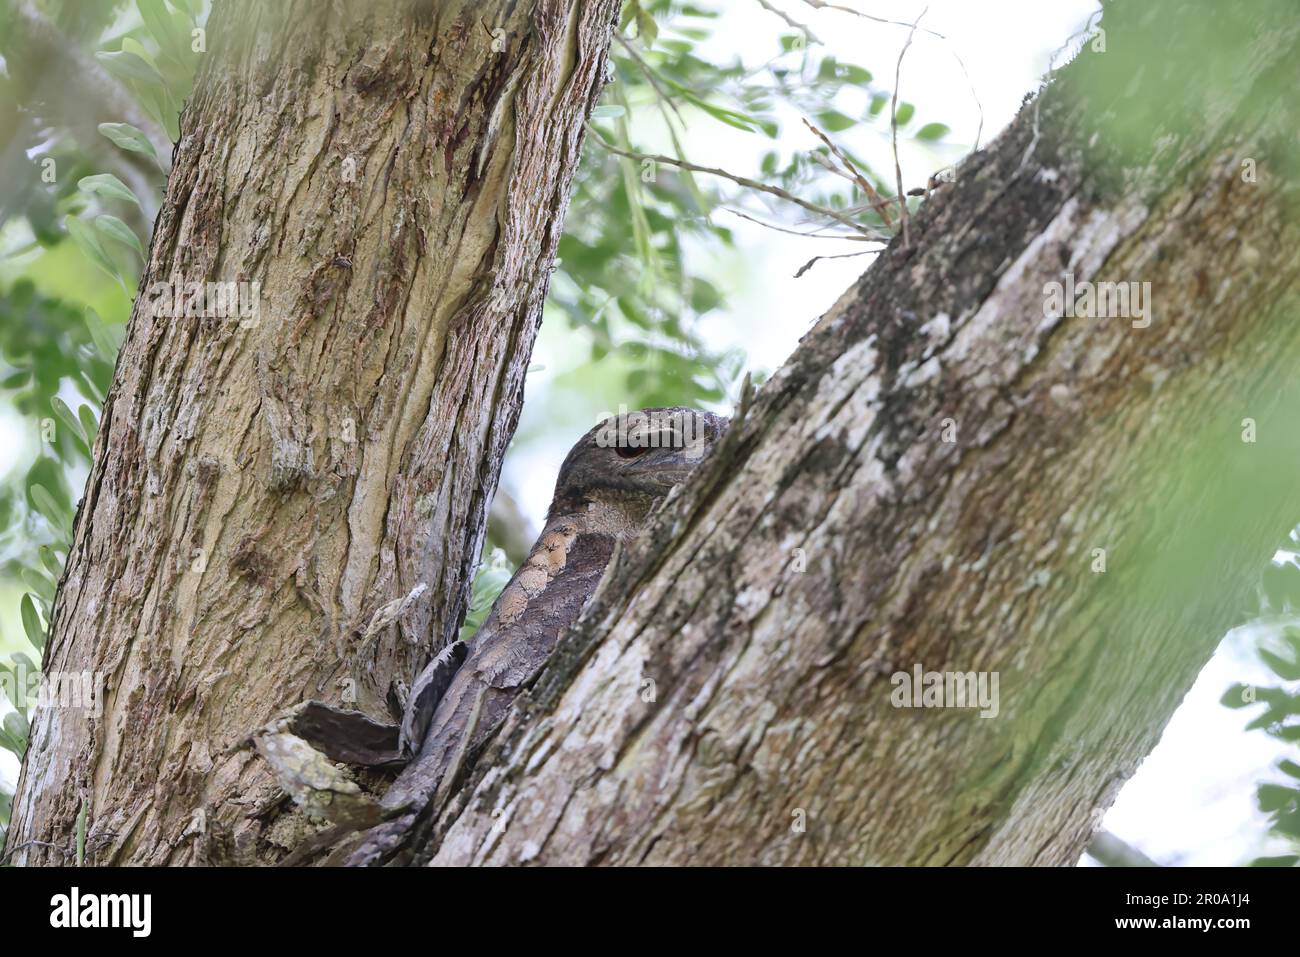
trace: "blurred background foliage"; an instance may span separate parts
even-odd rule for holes
[[[892,149],[908,151],[921,185],[979,143],[983,110],[970,88],[952,92],[953,109],[978,113],[975,136],[956,143],[942,117],[928,116],[893,89],[897,62],[857,63],[788,11],[797,6],[811,16],[823,3],[773,5],[762,0],[627,0],[612,50],[613,76],[591,125],[552,281],[521,426],[511,447],[462,638],[471,635],[535,535],[559,459],[575,436],[618,407],[681,405],[728,411],[747,372],[760,383],[776,363],[710,326],[742,288],[763,286],[759,266],[737,249],[735,226],[744,223],[834,243],[834,258],[869,255],[897,228],[899,201]],[[0,667],[14,688],[22,672],[35,673],[115,358],[122,340],[194,75],[207,46],[208,0],[0,0]],[[1267,631],[1264,658],[1283,682],[1275,688],[1230,688],[1223,701],[1231,707],[1266,706],[1252,726],[1292,743],[1300,739],[1300,630],[1288,625],[1300,608],[1300,569],[1289,559],[1270,568],[1263,591],[1268,620],[1289,623]],[[1257,797],[1277,836],[1300,847],[1300,764],[1285,760]],[[740,2],[762,17],[766,55],[751,63],[729,49],[721,14]],[[692,156],[691,145],[721,134],[746,137],[739,168],[720,170]],[[0,700],[0,750],[21,756],[26,745],[30,703]],[[10,787],[0,753],[0,833],[8,822]],[[909,37],[909,23],[867,17],[883,28]],[[811,134],[810,145],[792,145],[791,130]]]

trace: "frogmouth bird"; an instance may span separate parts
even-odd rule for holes
[[[444,649],[414,681],[402,718],[398,750],[406,765],[382,799],[387,819],[334,850],[330,861],[359,865],[412,862],[411,847],[420,845],[411,832],[429,827],[448,794],[507,715],[515,698],[540,672],[563,633],[574,623],[591,597],[619,543],[635,538],[653,507],[682,482],[725,431],[727,418],[683,408],[657,408],[611,417],[585,434],[568,454],[561,467],[545,525],[529,555],[500,594],[477,633],[468,643],[456,642]]]

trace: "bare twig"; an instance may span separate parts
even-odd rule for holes
[[[826,9],[847,13],[881,24],[909,27],[915,31],[916,26],[905,21],[894,20],[865,13],[843,5],[816,0],[803,0],[807,5],[819,10]],[[921,31],[942,39],[947,39],[944,35],[936,31],[926,28]]]
[[[885,242],[885,239],[874,239],[860,235],[846,235],[838,233],[824,233],[820,229],[809,232],[802,232],[763,221],[738,209],[727,207],[722,207],[723,211],[728,212],[768,229],[804,238],[820,238],[859,242]]]
[[[874,252],[876,250],[864,250],[859,252],[831,255],[820,255],[814,257],[807,262],[794,274],[794,278],[799,278],[813,266],[817,262],[824,259],[852,258]]]
[[[902,61],[913,40],[917,26],[928,10],[928,5],[916,19],[900,52],[896,65],[896,72],[891,104],[891,134],[896,176],[897,192],[900,199],[900,212],[904,249],[910,245],[909,227],[910,223],[897,147],[897,102],[900,83]]]
[[[803,122],[831,151],[836,158],[842,163],[853,179],[866,194],[872,206],[883,219],[887,227],[894,228],[885,204],[875,189],[843,152],[818,128],[805,118]]]
[[[979,120],[973,150],[978,150],[984,119],[982,105],[966,65],[947,36],[940,32],[927,28],[920,28],[919,32],[930,35],[944,41],[958,64],[966,80],[977,109]],[[803,0],[807,5],[817,10],[826,9],[851,14],[877,23],[907,27],[917,31],[917,23],[910,24],[904,21],[893,20],[865,13],[846,6],[817,0]]]
[[[611,153],[641,162],[649,161],[680,169],[717,176],[731,181],[746,188],[776,196],[820,216],[832,219],[869,238],[884,240],[889,238],[861,224],[855,222],[834,210],[819,206],[778,187],[772,186],[716,168],[702,166],[688,161],[675,159],[659,154],[645,154],[620,148],[606,141],[597,129],[588,125],[587,129],[595,140]]]
[[[950,51],[961,69],[966,80],[973,100],[976,106],[978,114],[978,123],[976,136],[971,152],[978,150],[982,134],[984,115],[981,102],[972,80],[964,62],[954,47],[950,45]]]
[[[812,32],[807,26],[795,20],[786,13],[776,7],[766,0],[756,0],[764,9],[780,18],[789,26],[793,29],[803,33],[809,41],[820,44],[821,42]]]
[[[30,840],[17,845],[10,849],[0,860],[0,867],[6,866],[9,861],[14,855],[28,847],[35,846],[43,847],[63,854],[65,858],[73,856],[72,852],[58,845],[52,843],[39,840]]]

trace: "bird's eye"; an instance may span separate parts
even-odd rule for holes
[[[626,459],[633,459],[639,457],[649,450],[649,446],[640,447],[620,446],[615,447],[616,454],[621,458]]]

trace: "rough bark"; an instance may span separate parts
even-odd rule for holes
[[[99,671],[106,676],[102,713],[48,708],[38,713],[14,805],[10,842],[17,863],[59,861],[72,846],[78,811],[88,807],[87,863],[271,862],[302,836],[257,755],[239,744],[253,728],[307,698],[347,703],[388,721],[402,685],[459,626],[503,450],[512,433],[585,120],[603,84],[615,0],[332,3],[230,1],[218,4],[208,27],[210,52],[184,116],[175,165],[95,449],[95,459],[54,610],[46,672]],[[257,322],[153,316],[153,283],[260,282]]]
[[[897,241],[806,337],[698,473],[605,579],[601,591],[429,838],[435,863],[1068,864],[1078,859],[1098,816],[1145,754],[1227,627],[1249,606],[1262,569],[1300,513],[1294,367],[1300,351],[1294,284],[1299,270],[1293,149],[1299,26],[1280,4],[1251,5],[1202,23],[1177,3],[1108,6],[1106,52],[1086,49],[989,149],[968,159],[912,222],[910,248]],[[920,664],[927,670],[999,674],[1000,713],[894,708],[890,676]],[[1047,316],[1045,283],[1074,280],[1151,282],[1152,322]],[[1257,164],[1257,182],[1242,174],[1246,158]]]
[[[144,154],[115,148],[98,130],[100,122],[125,122],[143,131],[163,165],[168,164],[173,150],[166,134],[132,99],[129,93],[95,58],[63,36],[31,3],[13,2],[7,12],[8,20],[0,37],[0,53],[4,54],[8,76],[12,79],[23,102],[34,104],[42,119],[56,123],[69,131],[83,151],[94,158],[96,169],[114,173],[132,189],[141,207],[123,212],[144,239],[158,211],[158,198],[163,176],[154,160]],[[31,146],[19,133],[19,124],[5,124],[0,133],[0,145],[20,150]],[[21,179],[10,188],[30,188]]]

